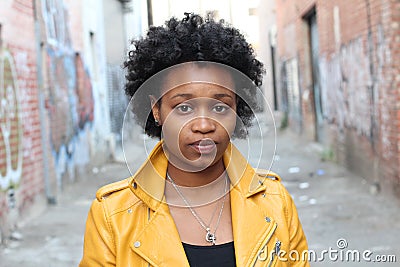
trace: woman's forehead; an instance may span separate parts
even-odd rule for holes
[[[183,64],[176,67],[168,70],[165,75],[162,86],[162,94],[164,94],[170,90],[176,88],[190,84],[204,85],[205,88],[210,87],[221,88],[225,88],[234,92],[234,82],[233,78],[231,74],[227,69],[222,66],[213,64],[199,63],[193,62],[191,63]]]
[[[224,87],[220,85],[212,83],[204,82],[191,82],[193,83],[188,83],[180,85],[174,88],[171,88],[162,92],[162,98],[166,97],[168,99],[186,100],[195,98],[199,99],[206,98],[211,98],[221,100],[226,99],[226,100],[230,99],[232,100],[236,99],[236,94],[232,89]]]

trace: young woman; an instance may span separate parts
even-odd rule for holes
[[[255,57],[254,52],[239,31],[224,23],[202,18],[197,15],[187,14],[182,21],[172,18],[162,27],[152,27],[145,38],[133,42],[134,47],[125,63],[128,73],[127,78],[126,93],[133,97],[132,106],[136,119],[148,135],[161,139],[142,166],[133,176],[125,180],[105,186],[98,191],[89,213],[87,221],[81,267],[110,266],[309,266],[306,257],[301,257],[307,251],[307,243],[293,202],[277,175],[270,172],[262,174],[256,172],[230,141],[232,137],[245,138],[254,115],[256,86],[261,85],[263,66]]]

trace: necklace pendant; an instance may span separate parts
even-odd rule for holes
[[[207,231],[206,236],[206,238],[205,238],[207,242],[212,243],[212,245],[215,245],[216,238],[215,234],[211,233],[209,228],[207,228],[206,231]]]

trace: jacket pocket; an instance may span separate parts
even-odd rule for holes
[[[252,264],[250,266],[254,267],[259,266],[263,266],[272,267],[276,264],[281,245],[281,241],[277,240],[276,241],[273,245],[268,246],[275,232],[277,227],[277,223],[275,222],[270,230],[267,234],[262,243]]]

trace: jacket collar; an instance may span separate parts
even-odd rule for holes
[[[154,149],[148,159],[133,177],[130,183],[131,190],[154,212],[149,221],[140,233],[132,237],[131,249],[143,258],[153,266],[189,266],[179,235],[164,198],[164,190],[166,171],[168,162],[165,156],[160,142]],[[265,216],[271,216],[261,211],[258,201],[246,201],[246,199],[261,191],[266,190],[265,183],[260,182],[260,178],[233,144],[230,144],[224,154],[223,158],[232,186],[230,194],[231,198],[232,228],[235,246],[236,261],[238,266],[249,266],[257,257],[257,251],[261,245],[268,241],[275,230],[276,224],[273,219],[266,221]],[[174,253],[166,253],[165,248],[175,248]],[[162,225],[162,231],[159,230]]]
[[[153,210],[157,209],[161,203],[165,203],[164,198],[165,180],[168,162],[162,147],[162,139],[153,149],[148,158],[135,174],[133,175],[129,186],[135,195],[139,198],[148,206]],[[246,197],[249,197],[258,192],[265,190],[265,185],[260,181],[260,177],[256,174],[254,170],[236,147],[231,143],[230,143],[223,155],[224,164],[231,182],[231,186],[234,188]]]

